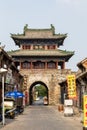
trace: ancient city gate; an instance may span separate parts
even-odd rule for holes
[[[61,93],[59,92],[61,92],[59,84],[58,86],[58,82],[60,82],[60,81],[65,79],[67,74],[70,73],[70,70],[55,70],[57,69],[53,70],[52,69],[48,70],[39,70],[35,69],[37,70],[30,70],[32,71],[26,70],[21,70],[20,72],[24,75],[26,84],[27,84],[27,89],[26,89],[29,94],[29,98],[27,100],[29,101],[27,101],[30,105],[31,103],[31,98],[30,100],[31,94],[30,96],[31,92],[31,91],[36,84],[40,84],[44,85],[47,89],[48,95],[48,104],[57,104],[59,103],[61,98]]]
[[[63,43],[63,42],[67,35],[65,34],[55,34],[55,29],[53,25],[52,24],[50,29],[28,29],[26,24],[26,26],[24,28],[24,33],[22,34],[13,34],[11,35],[12,39],[16,42],[14,43],[20,47],[20,49],[19,50],[11,51],[9,54],[11,55],[15,62],[15,65],[19,68],[20,72],[24,77],[24,83],[23,90],[25,91],[26,99],[26,104],[30,104],[31,102],[31,90],[34,88],[32,87],[38,83],[39,83],[43,85],[47,88],[49,105],[50,104],[55,104],[59,103],[61,94],[60,93],[60,87],[58,84],[60,80],[65,78],[66,74],[68,74],[68,72],[65,68],[65,62],[66,62],[71,58],[74,53],[72,52],[67,51],[59,50],[59,46],[64,44]]]

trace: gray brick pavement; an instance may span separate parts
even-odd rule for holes
[[[6,119],[6,125],[4,127],[0,128],[2,130],[74,130],[72,129],[77,130],[82,130],[82,123],[80,121],[80,117],[64,117],[64,116],[63,112],[59,112],[57,108],[57,106],[28,106],[25,110],[23,115],[18,115],[14,120],[10,120]]]

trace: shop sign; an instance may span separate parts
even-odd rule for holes
[[[73,100],[71,99],[65,99],[64,101],[64,105],[67,106],[72,106],[73,104]]]
[[[77,97],[76,92],[76,79],[74,74],[70,74],[72,75],[68,75],[67,78],[68,91],[68,95],[69,99],[75,99]]]
[[[83,121],[84,127],[87,127],[87,95],[84,95],[83,100],[83,106],[84,104],[83,109],[84,109],[83,113],[84,117],[83,115],[84,118]]]
[[[64,115],[73,115],[73,109],[74,108],[70,107],[65,106],[64,109]]]

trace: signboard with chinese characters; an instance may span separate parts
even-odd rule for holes
[[[72,106],[73,104],[73,100],[71,99],[65,99],[64,101],[64,105],[67,106]]]
[[[73,108],[71,107],[66,107],[68,106],[64,107],[64,116],[69,116],[73,115]]]
[[[64,116],[69,116],[73,115],[73,106],[72,108],[73,104],[73,100],[71,99],[65,99],[64,104]]]
[[[83,110],[83,112],[84,116],[82,117],[84,117],[83,122],[84,127],[87,127],[87,95],[84,95],[83,100],[84,107],[83,105],[84,112]]]
[[[70,74],[72,75],[68,75],[67,78],[68,91],[68,95],[69,99],[75,99],[77,97],[76,92],[76,79],[74,74]]]

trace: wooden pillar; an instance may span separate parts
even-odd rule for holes
[[[31,61],[31,67],[29,68],[33,69],[33,63]]]
[[[20,49],[23,50],[23,46],[21,44]]]
[[[20,70],[22,67],[21,61],[20,60]]]
[[[33,50],[33,45],[31,45],[30,48],[30,50]]]
[[[47,60],[45,63],[45,69],[47,69]]]
[[[65,60],[63,63],[63,69],[65,69]]]
[[[59,46],[55,45],[55,49],[59,48],[57,47]]]
[[[45,45],[45,50],[47,50],[47,45]]]
[[[65,69],[65,61],[63,61],[61,68],[61,69]]]
[[[56,61],[56,69],[58,69],[58,61]]]

